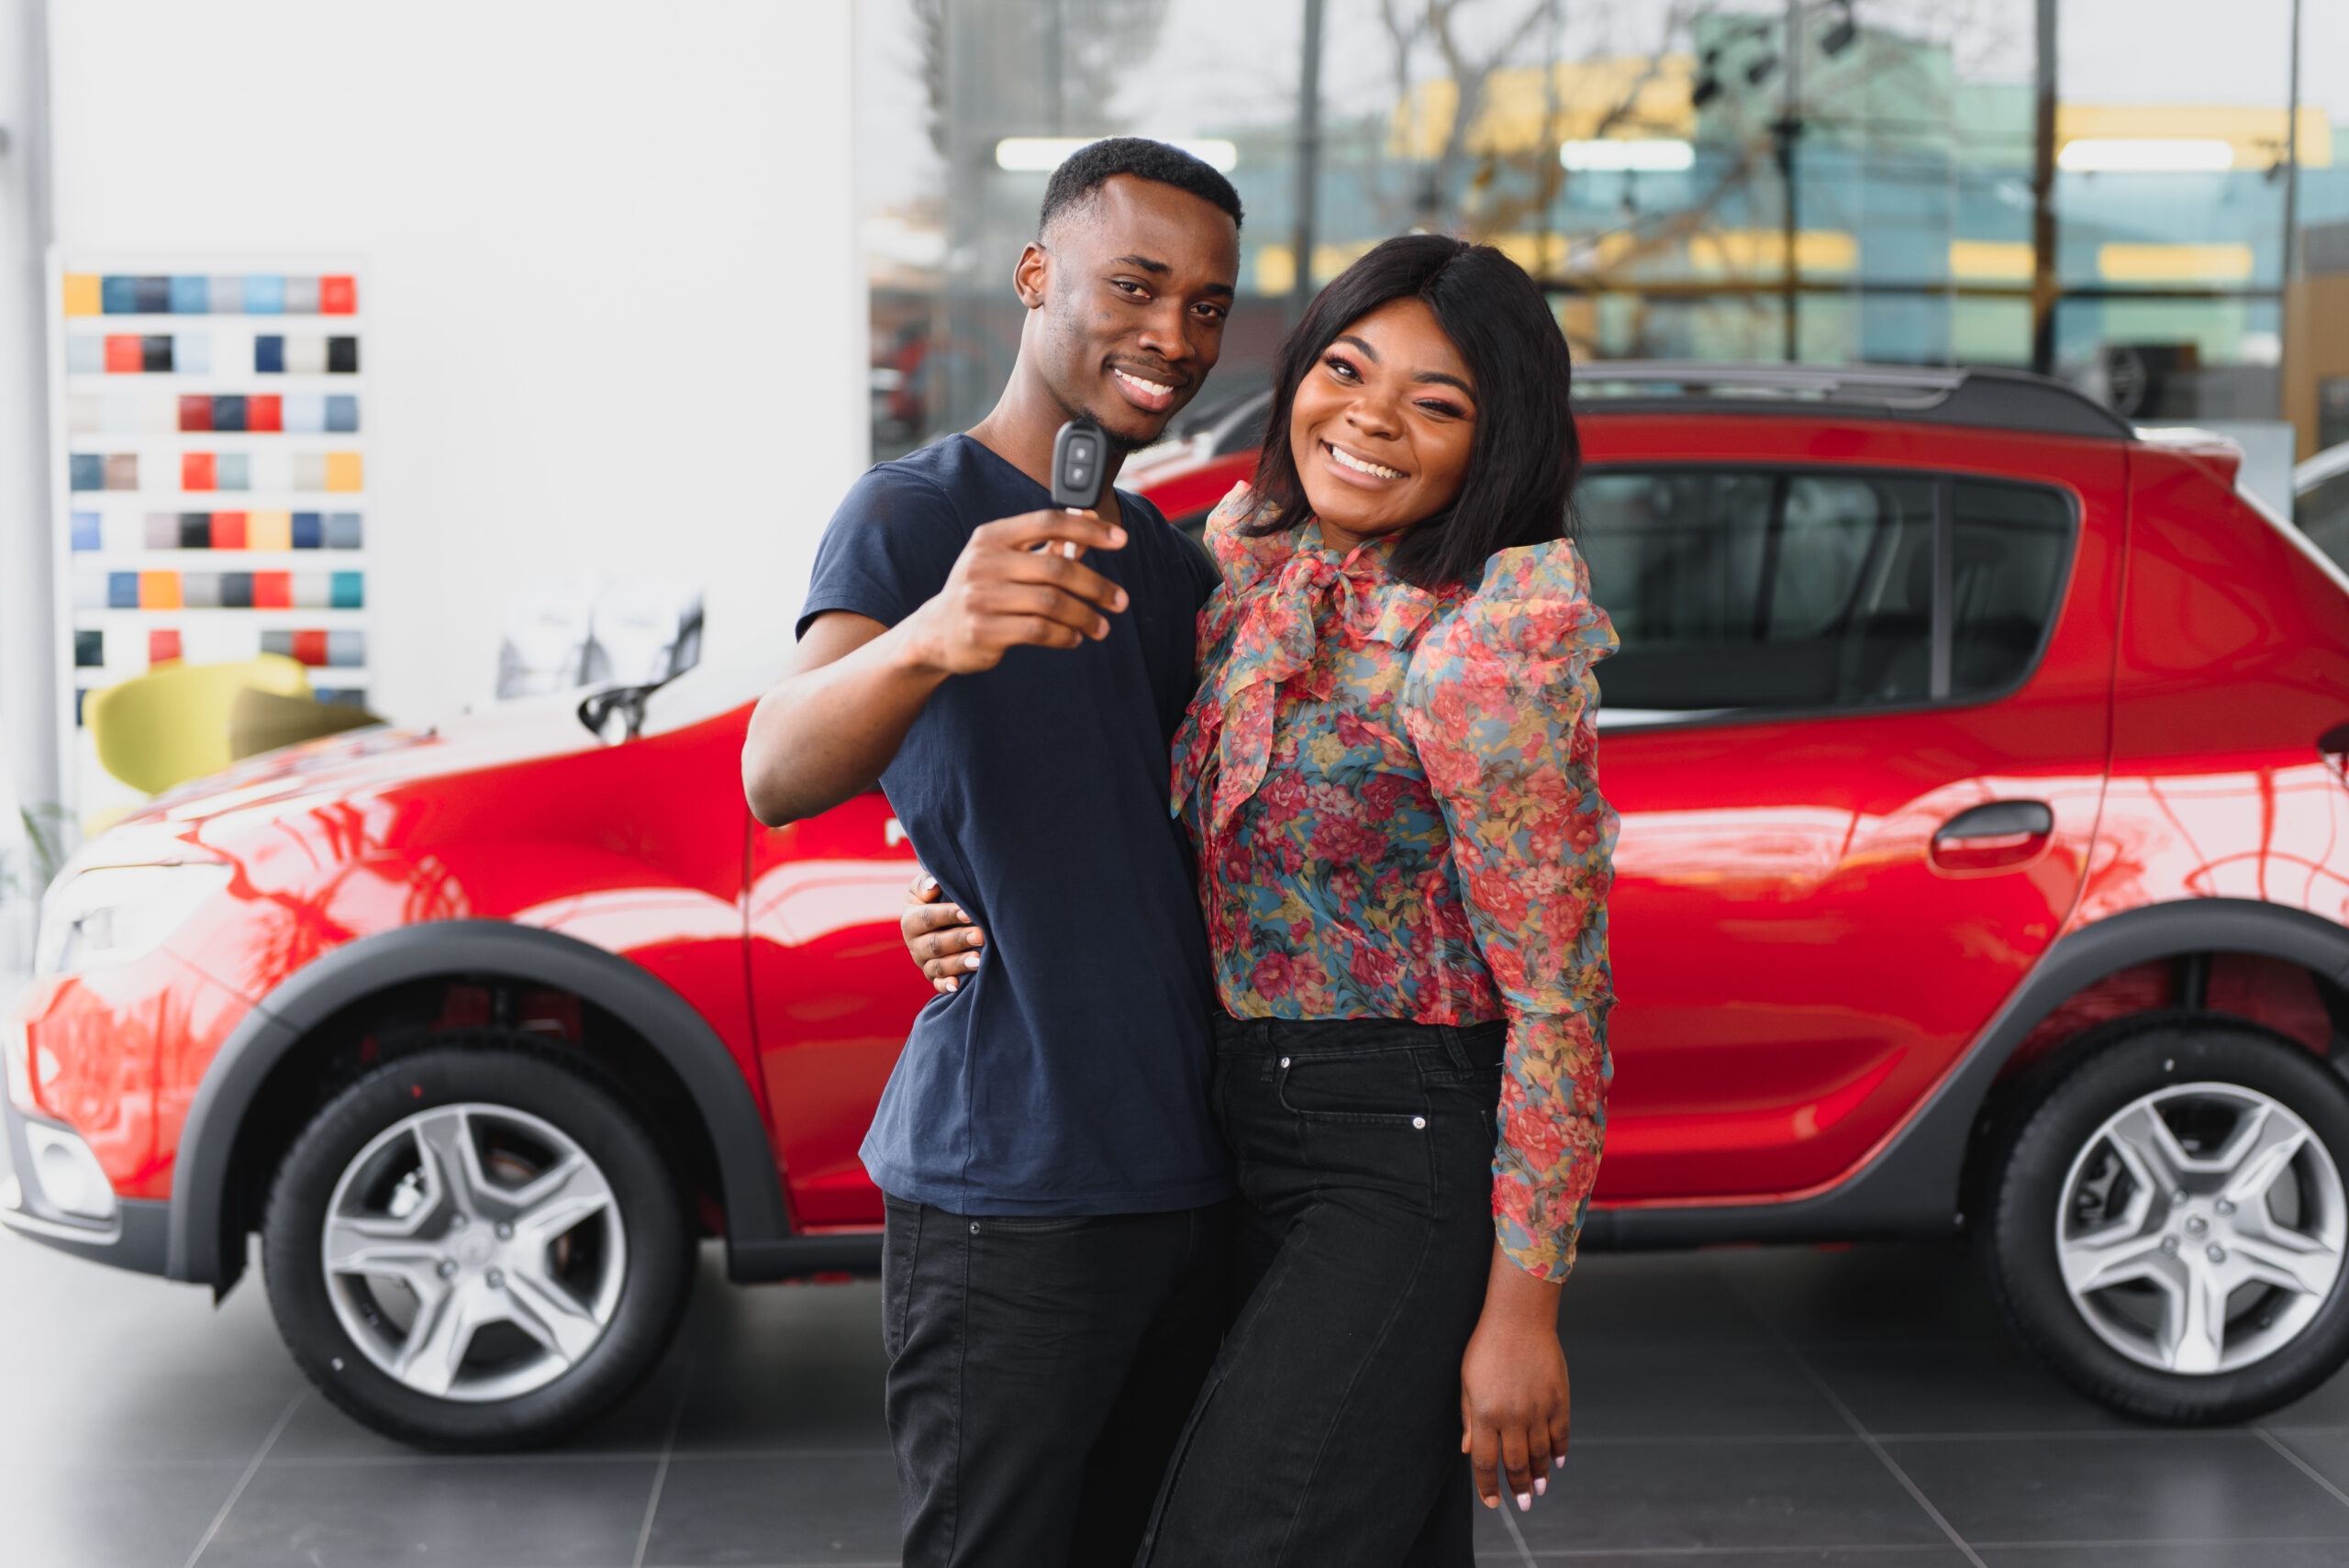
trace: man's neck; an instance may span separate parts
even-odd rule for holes
[[[1017,365],[996,407],[965,433],[1047,489],[1051,488],[1053,445],[1059,428],[1072,417],[1039,379],[1028,374],[1024,361]],[[1126,454],[1112,447],[1106,466],[1099,515],[1115,521],[1117,515],[1113,487]]]

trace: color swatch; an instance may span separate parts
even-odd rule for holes
[[[69,318],[95,316],[159,315],[223,316],[352,315],[358,311],[357,281],[351,274],[127,274],[67,272],[62,278],[63,314]]]

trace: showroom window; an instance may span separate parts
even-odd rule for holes
[[[1594,471],[1577,492],[1578,538],[1592,574],[1594,595],[1612,617],[1622,648],[1598,668],[1609,726],[1748,712],[1871,708],[1987,697],[2015,685],[2027,673],[2052,623],[2070,556],[2071,510],[2057,494],[2039,487],[1906,474],[1698,468]],[[1935,599],[1937,566],[1947,585],[1938,628]]]
[[[1491,242],[1524,264],[1546,290],[1577,361],[1675,359],[2030,365],[2065,377],[2130,418],[2156,423],[2298,417],[2302,456],[2343,439],[2318,413],[2319,378],[2340,373],[2284,325],[2288,295],[2341,270],[2321,236],[2349,230],[2348,6],[2243,0],[2228,8],[2226,50],[2163,47],[2200,20],[2200,0],[858,0],[858,180],[870,312],[874,454],[892,457],[985,416],[1014,360],[1023,315],[1008,283],[1059,150],[1109,133],[1154,135],[1195,147],[1227,172],[1246,205],[1237,300],[1206,405],[1262,388],[1279,341],[1314,289],[1383,238],[1417,228]]]

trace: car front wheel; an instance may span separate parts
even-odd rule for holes
[[[279,1169],[266,1212],[262,1251],[272,1309],[295,1359],[332,1402],[377,1430],[422,1447],[465,1450],[534,1446],[573,1432],[634,1386],[656,1362],[673,1333],[693,1274],[694,1247],[678,1186],[650,1134],[598,1081],[523,1042],[489,1039],[462,1049],[439,1048],[395,1061],[342,1091],[303,1131]]]
[[[1996,1172],[1984,1241],[1992,1285],[2010,1328],[2054,1369],[2084,1393],[2127,1415],[2176,1425],[2244,1420],[2302,1396],[2349,1360],[2349,1290],[2343,1280],[2349,1250],[2349,1087],[2333,1069],[2299,1046],[2245,1024],[2191,1018],[2151,1026],[2097,1050],[2054,1081],[2012,1138]]]

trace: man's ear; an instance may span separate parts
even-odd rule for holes
[[[1015,266],[1014,280],[1015,291],[1024,306],[1032,312],[1044,305],[1050,276],[1052,258],[1040,240],[1028,242]]]

